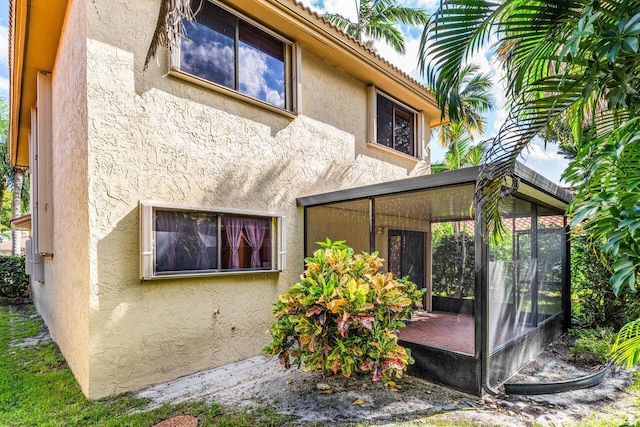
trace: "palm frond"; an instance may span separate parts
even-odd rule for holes
[[[336,13],[332,14],[324,14],[323,18],[340,30],[352,36],[358,40],[360,40],[360,36],[357,30],[357,25],[341,15],[339,14]]]
[[[384,22],[376,22],[369,25],[365,28],[365,35],[374,39],[382,40],[394,48],[394,50],[402,54],[406,51],[404,38],[400,30],[392,24]]]
[[[146,70],[150,61],[156,56],[158,48],[162,46],[172,50],[177,48],[181,39],[185,35],[181,25],[185,20],[192,23],[195,19],[202,6],[202,0],[161,0],[160,8],[156,25],[152,39],[145,58],[144,69]]]
[[[452,99],[451,94],[453,89],[460,86],[460,74],[469,55],[482,45],[489,41],[492,29],[500,9],[500,4],[483,0],[454,0],[442,2],[440,7],[423,31],[419,48],[418,67],[430,86],[434,87],[438,104],[443,112]],[[456,107],[448,106],[449,118],[454,121],[459,119],[461,115]]]
[[[384,22],[397,22],[408,25],[426,25],[429,20],[429,16],[424,10],[399,6],[390,3],[388,6],[375,10],[374,15]]]
[[[624,325],[622,329],[619,332],[610,353],[615,363],[622,364],[628,369],[630,369],[637,365],[640,360],[640,318]]]

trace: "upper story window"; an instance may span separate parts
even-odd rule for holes
[[[418,157],[416,145],[417,137],[417,121],[418,113],[408,107],[403,105],[384,94],[380,92],[376,92],[376,109],[375,113],[376,119],[376,135],[375,142],[408,155]]]
[[[291,76],[291,61],[292,43],[256,23],[235,13],[220,5],[204,0],[194,23],[182,22],[185,37],[182,37],[179,53],[173,60],[172,66],[181,72],[213,84],[214,87],[225,88],[284,110],[293,111]],[[201,2],[197,1],[196,8]]]
[[[284,260],[284,218],[267,214],[256,214],[249,212],[237,212],[211,208],[183,208],[179,206],[159,206],[144,201],[141,205],[141,263],[143,279],[177,276],[212,274],[236,272],[276,271],[283,270]]]

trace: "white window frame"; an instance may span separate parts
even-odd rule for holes
[[[390,95],[380,90],[374,85],[369,85],[367,89],[368,93],[368,145],[375,148],[416,161],[422,158],[423,153],[424,129],[424,113],[402,102]],[[380,95],[397,105],[413,113],[414,119],[414,154],[412,155],[402,152],[382,144],[378,143],[377,132],[377,96]]]
[[[245,274],[262,274],[286,271],[286,217],[280,214],[269,212],[231,209],[211,206],[196,206],[144,200],[139,202],[140,222],[140,274],[141,280],[169,279],[209,276],[219,276]],[[155,214],[157,210],[164,211],[179,211],[198,212],[214,214],[229,214],[267,218],[271,218],[271,269],[253,269],[231,270],[222,269],[201,271],[177,272],[156,272],[155,267],[156,254],[155,249]],[[218,227],[218,255],[220,252],[220,227]]]
[[[180,60],[181,56],[180,43],[172,52],[169,59],[169,74],[207,88],[270,110],[290,117],[295,118],[301,109],[301,49],[299,45],[230,7],[216,0],[203,0],[211,3],[225,10],[239,19],[252,25],[284,43],[285,47],[285,108],[281,108],[257,98],[189,73],[180,68]]]
[[[32,214],[33,234],[32,243],[34,253],[49,259],[53,256],[53,151],[52,146],[53,142],[52,129],[52,78],[50,73],[38,72],[37,77],[37,93],[36,106],[31,111],[30,154],[30,168],[32,188]]]

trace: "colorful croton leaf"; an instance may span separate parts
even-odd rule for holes
[[[380,272],[384,261],[374,253],[354,254],[354,250],[341,241],[332,242],[328,238],[313,255],[306,259],[306,269],[300,281],[290,288],[274,305],[276,320],[269,329],[273,341],[262,350],[267,356],[277,356],[286,369],[293,365],[308,371],[321,370],[328,374],[341,374],[346,377],[362,372],[370,373],[373,381],[382,380],[390,384],[392,377],[400,378],[409,364],[413,363],[409,350],[398,344],[398,329],[405,326],[403,320],[410,319],[416,306],[421,305],[423,290],[418,290],[414,283],[406,279],[395,279],[393,274]]]

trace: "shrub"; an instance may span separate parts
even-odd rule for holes
[[[617,298],[610,283],[611,274],[605,265],[611,265],[611,260],[594,245],[588,242],[584,236],[578,236],[571,241],[571,277],[573,300],[572,309],[573,315],[583,327],[608,327],[618,330],[626,323],[640,317],[640,300],[637,294],[626,286]]]
[[[25,271],[25,260],[24,256],[0,256],[0,296],[12,298],[23,297],[28,297],[29,293],[29,281]]]
[[[610,353],[611,347],[614,342],[615,336],[614,332],[608,328],[599,328],[595,329],[574,329],[570,332],[577,337],[574,345],[568,350],[578,358],[587,361],[592,360],[599,363],[607,363],[610,357]]]
[[[474,293],[475,281],[475,244],[474,237],[463,231],[456,234],[442,235],[433,246],[433,259],[432,263],[433,275],[433,290],[434,294],[442,296],[449,296],[459,298],[472,297]]]
[[[396,280],[391,273],[379,273],[383,261],[375,253],[354,255],[353,249],[345,245],[343,241],[332,242],[328,239],[311,257],[306,259],[306,270],[300,281],[278,299],[273,312],[277,319],[268,331],[274,340],[262,350],[268,356],[278,355],[281,363],[288,369],[292,363],[306,371],[322,370],[326,373],[341,374],[346,377],[359,372],[370,372],[374,381],[381,379],[389,384],[393,375],[397,378],[401,377],[408,364],[413,363],[409,350],[398,344],[397,329],[405,326],[402,320],[410,318],[414,310],[414,304],[420,304],[424,290],[418,290],[415,284],[405,279]]]

